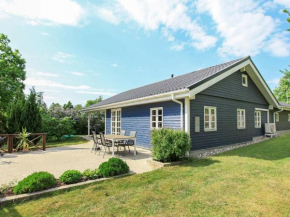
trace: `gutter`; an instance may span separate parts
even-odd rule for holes
[[[171,97],[172,101],[176,102],[176,103],[180,104],[180,109],[181,123],[181,129],[184,130],[183,123],[183,103],[181,101],[177,100],[176,99],[174,94],[172,94]]]

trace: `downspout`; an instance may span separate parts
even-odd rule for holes
[[[273,113],[273,118],[275,124],[276,122],[275,114],[278,113],[279,113],[283,111],[283,107],[282,109],[278,111]]]
[[[176,99],[175,98],[174,94],[172,94],[172,101],[176,102],[176,103],[180,104],[180,109],[181,123],[181,129],[184,130],[183,121],[183,103],[180,101]]]

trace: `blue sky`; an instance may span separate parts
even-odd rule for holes
[[[284,8],[290,8],[290,0],[239,0],[198,0],[194,1],[180,0],[135,0],[85,1],[63,0],[0,0],[0,32],[6,34],[10,38],[12,47],[20,50],[27,63],[26,93],[34,85],[37,91],[44,91],[44,100],[48,105],[54,102],[64,103],[70,100],[75,104],[84,104],[87,100],[96,98],[100,95],[106,98],[123,91],[161,80],[169,78],[171,74],[179,75],[241,57],[251,55],[258,68],[272,89],[276,86],[281,75],[279,70],[286,68],[289,64],[290,47],[289,36],[290,32],[285,31],[290,25],[286,23],[286,15],[280,12]]]

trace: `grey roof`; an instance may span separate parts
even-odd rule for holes
[[[176,91],[192,87],[193,86],[198,85],[204,81],[215,76],[229,68],[233,67],[238,64],[245,60],[251,58],[248,56],[224,63],[206,68],[182,75],[178,76],[154,83],[137,88],[126,91],[116,95],[104,100],[99,103],[92,105],[85,109],[93,108],[101,106],[129,100],[141,98],[169,92]]]
[[[279,101],[279,104],[284,107],[290,107],[290,104],[283,102]]]

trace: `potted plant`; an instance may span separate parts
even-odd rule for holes
[[[18,137],[21,140],[18,143],[17,147],[16,148],[17,152],[20,149],[22,149],[22,152],[26,153],[30,150],[28,136],[29,138],[30,134],[29,132],[28,134],[26,128],[22,128],[22,132],[20,133]]]

